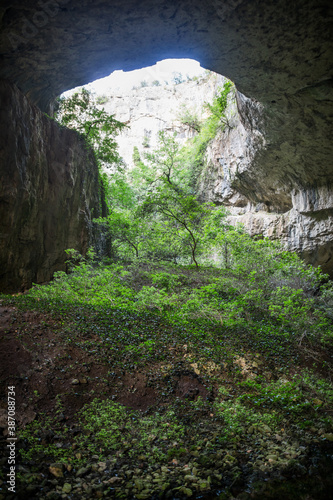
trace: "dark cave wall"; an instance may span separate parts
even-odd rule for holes
[[[0,178],[0,291],[7,292],[22,290],[31,286],[32,282],[44,282],[50,280],[56,270],[65,270],[66,248],[74,248],[85,254],[93,238],[91,218],[99,215],[101,197],[98,175],[98,169],[91,152],[87,151],[79,136],[75,132],[60,127],[47,117],[16,88],[8,82],[0,81],[0,161],[1,165]]]

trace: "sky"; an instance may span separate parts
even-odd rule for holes
[[[188,76],[192,77],[201,75],[205,70],[200,66],[199,62],[189,59],[167,59],[159,61],[153,66],[148,67],[128,72],[122,70],[116,71],[104,78],[95,81],[84,86],[84,87],[98,95],[102,95],[110,89],[116,89],[129,90],[134,86],[139,86],[142,81],[147,81],[148,84],[155,80],[159,80],[163,85],[165,81],[170,83],[174,72],[181,73],[184,77]],[[68,97],[75,89],[64,92],[63,96]]]

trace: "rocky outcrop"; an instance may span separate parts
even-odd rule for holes
[[[298,188],[285,187],[288,180],[281,177],[281,173],[275,178],[263,169],[258,159],[267,154],[268,145],[265,133],[264,106],[257,101],[246,97],[238,91],[229,94],[227,113],[228,124],[217,135],[208,148],[205,161],[205,167],[197,181],[197,190],[202,199],[227,206],[230,213],[230,221],[234,224],[241,223],[251,235],[263,235],[273,239],[280,239],[288,249],[297,252],[308,262],[314,265],[320,265],[324,271],[333,274],[332,214],[333,196],[330,185],[306,188],[298,178]],[[201,120],[208,115],[203,103],[211,103],[218,88],[223,86],[225,77],[212,73],[200,79],[176,85],[141,87],[124,92],[111,90],[103,97],[109,99],[100,106],[121,121],[126,122],[128,126],[117,139],[120,153],[129,167],[133,165],[133,147],[138,147],[140,154],[149,151],[157,146],[158,133],[161,129],[177,133],[177,140],[182,144],[195,135],[195,130],[181,124],[179,117],[184,106],[197,114]]]
[[[274,178],[274,172],[270,176],[258,165],[258,157],[266,155],[267,142],[265,138],[262,109],[262,105],[237,92],[237,112],[231,107],[229,111],[231,117],[230,126],[221,131],[209,146],[207,153],[207,164],[199,182],[199,188],[202,198],[227,206],[231,215],[229,219],[232,224],[242,223],[251,236],[260,235],[282,241],[287,249],[298,252],[306,262],[316,266],[320,265],[323,270],[333,276],[333,197],[331,185],[323,180],[321,186],[303,184],[301,179],[295,179],[294,188],[286,189],[288,179]],[[261,170],[261,177],[257,177]]]
[[[100,214],[101,198],[98,176],[98,170],[91,152],[87,151],[82,141],[75,132],[60,127],[47,117],[18,90],[7,82],[0,81],[0,161],[2,168],[0,172],[0,291],[17,291],[30,287],[33,282],[44,282],[51,279],[54,271],[65,269],[65,249],[73,247],[84,254],[93,239],[92,221],[92,212],[96,216]]]

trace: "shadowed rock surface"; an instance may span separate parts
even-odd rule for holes
[[[101,212],[101,196],[98,177],[98,169],[91,152],[86,149],[83,142],[74,131],[62,128],[50,120],[18,90],[6,83],[1,82],[0,87],[1,110],[0,131],[0,156],[2,168],[0,174],[0,213],[1,227],[0,250],[0,282],[2,291],[15,291],[28,288],[35,282],[44,282],[50,280],[54,272],[66,269],[66,258],[65,249],[74,247],[84,254],[93,240],[92,216],[91,212],[94,207],[94,217]]]

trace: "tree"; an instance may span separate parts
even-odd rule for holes
[[[115,139],[119,132],[124,129],[126,125],[105,112],[104,108],[101,110],[96,107],[92,96],[84,87],[80,92],[76,92],[70,98],[61,98],[59,101],[59,109],[56,116],[56,120],[62,125],[75,130],[81,134],[87,143],[92,149],[99,167],[103,166],[108,167],[118,167],[123,163],[117,149],[117,143]]]
[[[180,151],[180,147],[176,139],[176,132],[172,136],[163,130],[158,133],[158,147],[151,153],[145,153],[144,158],[148,164],[148,165],[143,162],[139,165],[141,175],[145,181],[148,190],[150,191],[161,182],[165,180],[175,188],[180,189],[186,189],[187,182],[186,175],[187,173],[184,167]]]
[[[185,125],[197,132],[200,132],[201,128],[201,125],[200,120],[196,111],[194,110],[189,109],[185,104],[182,104],[179,111],[177,115],[177,119],[184,125]]]
[[[228,97],[233,87],[232,81],[228,81],[224,83],[223,88],[219,87],[218,92],[212,104],[206,103],[206,108],[209,109],[213,117],[216,117],[217,121],[218,128],[225,126],[231,128],[230,125],[229,120],[226,114],[227,109],[228,105]]]
[[[141,220],[133,215],[133,211],[125,210],[123,211],[114,211],[108,216],[107,221],[112,239],[112,244],[113,250],[117,249],[120,254],[124,256],[128,256],[134,251],[135,257],[139,257],[139,251],[142,244],[146,238],[145,234],[146,232],[146,228],[145,221]]]
[[[183,249],[188,248],[192,259],[196,266],[199,267],[198,260],[198,255],[203,250],[202,245],[204,238],[204,228],[207,221],[211,215],[213,209],[213,205],[199,203],[195,196],[191,195],[184,195],[181,190],[166,180],[152,193],[148,195],[141,208],[143,217],[151,216],[160,217],[161,221],[165,222],[165,229],[176,236],[181,243]]]
[[[172,75],[172,81],[174,85],[177,85],[182,83],[186,81],[183,77],[182,73],[178,72],[173,72]]]
[[[193,262],[198,267],[198,255],[202,252],[205,233],[205,228],[215,209],[214,205],[200,203],[194,195],[189,192],[187,178],[187,173],[184,169],[179,146],[174,136],[168,135],[163,130],[159,134],[159,147],[152,153],[144,155],[151,167],[147,169],[146,165],[137,158],[137,165],[146,182],[146,195],[138,211],[141,217],[153,219],[160,222],[164,228],[164,232],[169,234],[170,243],[177,241],[182,249],[182,258],[189,251]],[[223,215],[220,209],[219,214]]]

